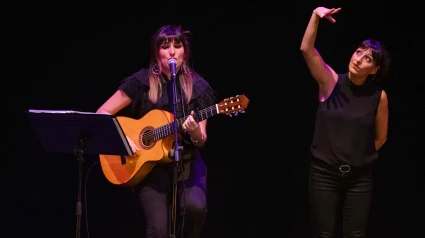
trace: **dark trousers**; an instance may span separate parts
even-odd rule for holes
[[[189,177],[185,180],[179,181],[177,185],[177,210],[176,214],[180,214],[177,219],[176,228],[176,234],[178,238],[184,237],[187,238],[200,238],[207,212],[206,195],[206,185],[207,169],[202,159],[198,158],[190,162],[190,166]],[[169,211],[171,204],[171,196],[172,192],[170,168],[160,167],[155,167],[153,171],[148,175],[139,190],[139,197],[145,217],[146,223],[146,238],[162,238],[169,237]]]
[[[338,230],[337,224],[342,224],[342,233],[344,238],[361,238],[365,237],[365,233],[368,215],[371,202],[373,181],[372,178],[372,171],[371,167],[350,167],[350,172],[341,172],[338,166],[332,166],[313,157],[311,164],[309,181],[310,197],[311,213],[313,225],[313,237],[318,238],[328,238],[335,237]],[[343,167],[342,170],[346,171],[348,167]]]

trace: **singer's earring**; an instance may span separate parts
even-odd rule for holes
[[[158,66],[157,63],[155,63],[152,68],[153,73],[157,75],[161,74],[160,73],[159,71],[160,71]]]
[[[185,68],[186,67],[184,63],[183,63],[180,68],[181,73],[184,74],[185,74],[186,71]]]

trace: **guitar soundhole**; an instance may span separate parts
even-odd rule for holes
[[[141,132],[139,136],[139,142],[140,146],[144,149],[148,149],[152,147],[155,143],[155,141],[153,129],[155,129],[152,127],[145,127]]]

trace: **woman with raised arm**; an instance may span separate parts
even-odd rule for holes
[[[389,65],[389,54],[380,42],[370,39],[365,40],[358,45],[348,62],[347,72],[337,73],[324,61],[315,47],[315,43],[319,22],[323,18],[335,23],[333,15],[339,12],[342,8],[333,8],[317,7],[312,14],[301,43],[301,51],[310,72],[318,84],[318,103],[313,140],[311,146],[311,161],[309,183],[311,213],[313,224],[313,233],[315,238],[335,237],[336,225],[342,223],[344,238],[364,238],[371,200],[373,186],[371,164],[378,156],[377,152],[386,141],[388,122],[388,104],[387,93],[379,86],[385,78]],[[342,221],[338,221],[338,217],[342,217]]]

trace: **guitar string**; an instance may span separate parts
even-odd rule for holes
[[[173,129],[170,124],[168,124],[161,127],[155,129],[144,134],[145,135],[151,137],[156,135],[161,136],[162,139],[166,134],[167,136],[167,132],[172,132]],[[205,115],[208,117],[209,112],[210,113],[212,117],[214,115],[214,111],[216,111],[216,105],[211,105],[213,106],[208,107],[203,110],[202,109],[199,113],[203,119],[204,114]],[[185,118],[180,118],[182,119],[179,119],[180,124],[182,124],[184,122]],[[237,107],[240,108],[240,106]]]
[[[172,133],[173,128],[172,128],[170,124],[168,124],[160,127],[146,132],[141,135],[142,137],[142,141],[146,141],[146,138],[152,139],[152,141],[157,141],[155,140],[165,137],[168,133]],[[213,112],[216,111],[216,106],[217,104],[210,106],[199,112],[199,114],[203,117],[204,115],[208,116],[209,112],[214,116]],[[180,125],[183,123],[186,118],[185,116],[184,118],[182,118],[178,119]],[[240,105],[236,107],[240,109]],[[156,135],[160,137],[160,138],[155,137]]]
[[[142,141],[144,141],[148,138],[149,139],[154,138],[151,140],[157,140],[155,137],[156,135],[161,137],[162,138],[170,132],[174,131],[173,130],[173,127],[169,124],[167,124],[149,131],[146,131],[148,132],[142,134]],[[209,114],[214,115],[213,113],[215,110],[215,105],[213,105],[198,113],[201,115],[201,118],[205,117],[203,116],[208,116]],[[179,118],[178,121],[180,125],[183,123],[186,118]]]
[[[156,140],[155,135],[160,136],[161,138],[168,134],[169,131],[169,133],[173,132],[173,128],[174,129],[170,124],[168,124],[157,128],[156,128],[147,132],[143,134],[143,139],[150,138],[155,138],[152,140]],[[179,125],[180,125],[184,122],[185,118],[180,118],[182,119],[178,119]],[[208,115],[208,111],[204,112],[199,114],[203,115],[201,116]]]
[[[145,140],[151,141],[155,141],[166,136],[168,134],[173,132],[173,127],[171,127],[171,124],[167,124],[157,128],[155,128],[152,130],[147,131],[147,132],[142,134],[141,136],[142,141],[147,141]],[[199,113],[203,119],[204,114],[208,117],[209,112],[212,115],[214,115],[213,112],[216,111],[216,105],[211,105],[213,106],[208,107],[203,110],[202,109]],[[179,125],[183,123],[186,118],[185,116],[184,118],[182,118],[178,119]],[[240,108],[240,106],[237,107]]]

